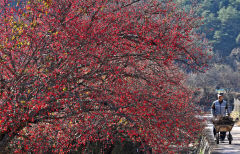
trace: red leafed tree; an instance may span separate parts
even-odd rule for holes
[[[201,128],[199,120],[194,116],[198,113],[191,99],[192,91],[183,85],[184,73],[179,70],[180,66],[190,70],[204,70],[208,58],[206,46],[199,36],[192,31],[199,26],[201,19],[181,10],[171,1],[145,0],[54,0],[46,1],[42,0],[18,1],[17,7],[13,7],[11,1],[1,0],[0,36],[0,82],[1,86],[0,105],[0,145],[1,151],[9,150],[15,152],[67,152],[82,149],[92,142],[108,142],[113,143],[118,140],[130,139],[134,142],[141,143],[143,150],[147,151],[150,146],[154,152],[172,152],[186,148],[195,140]]]

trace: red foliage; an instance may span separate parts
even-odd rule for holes
[[[193,31],[199,24],[200,19],[179,9],[170,1],[166,2],[133,0],[86,0],[82,1],[76,0],[31,0],[27,3],[21,2],[18,10],[6,5],[10,2],[1,0],[0,10],[1,14],[0,23],[0,54],[1,58],[0,67],[1,74],[0,119],[0,145],[9,145],[16,152],[20,151],[45,152],[49,150],[55,152],[68,152],[93,141],[116,141],[120,134],[133,140],[149,146],[156,152],[172,152],[177,149],[185,148],[194,140],[201,129],[199,120],[194,117],[197,113],[194,105],[191,101],[191,91],[183,85],[184,74],[178,68],[177,64],[201,71],[205,68],[207,59],[207,48]]]

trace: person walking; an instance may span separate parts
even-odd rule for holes
[[[227,115],[228,116],[230,115],[229,108],[227,103],[223,98],[223,93],[219,93],[218,95],[217,93],[218,100],[214,101],[212,104],[211,108],[211,112],[214,118],[215,117],[222,117]],[[226,132],[220,132],[220,137],[221,141],[225,141],[224,140],[226,136]],[[213,133],[215,137],[216,135],[216,130],[214,126],[213,128]]]

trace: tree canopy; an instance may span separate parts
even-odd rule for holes
[[[179,9],[173,2],[153,0],[149,1],[133,0],[107,0],[41,0],[19,1],[16,8],[11,7],[8,0],[1,0],[0,7],[1,16],[0,21],[0,73],[1,88],[0,103],[0,150],[3,151],[8,149],[13,152],[72,152],[85,147],[89,142],[113,142],[129,138],[134,142],[140,142],[144,150],[147,151],[146,146],[150,147],[156,152],[171,152],[187,148],[190,143],[194,142],[201,128],[201,124],[195,115],[199,114],[191,98],[192,92],[183,83],[185,76],[178,66],[182,66],[201,71],[205,69],[208,58],[207,47],[200,36],[193,31],[199,24],[201,19]]]
[[[240,46],[239,42],[240,34],[240,1],[238,0],[223,0],[219,1],[211,0],[197,0],[193,2],[196,2],[198,6],[198,14],[203,17],[204,17],[203,21],[204,23],[199,30],[200,32],[205,33],[209,41],[213,45],[215,54],[216,53],[218,53],[224,56],[228,56],[234,48],[236,48]],[[190,0],[178,0],[176,1],[181,2],[182,6],[186,9],[188,9],[192,1]]]

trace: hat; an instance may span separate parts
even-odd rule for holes
[[[218,93],[220,94],[217,94],[218,99],[220,96],[223,96],[223,93]]]

